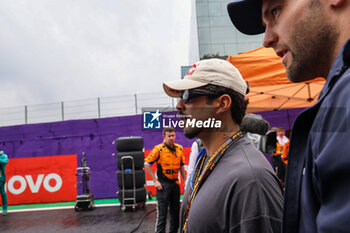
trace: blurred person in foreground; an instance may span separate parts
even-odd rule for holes
[[[149,176],[151,177],[157,190],[156,196],[157,200],[157,215],[155,231],[157,233],[166,233],[166,224],[168,208],[170,213],[170,233],[174,233],[178,232],[179,224],[180,198],[180,189],[178,177],[180,173],[186,184],[184,164],[185,160],[183,153],[183,147],[180,145],[175,143],[176,135],[175,129],[171,127],[163,128],[163,135],[164,141],[155,147],[145,159],[144,167]],[[153,163],[157,163],[157,178],[152,170],[151,166]]]
[[[6,176],[5,173],[5,167],[8,162],[8,156],[2,151],[0,151],[0,192],[2,200],[2,215],[7,215],[7,195],[5,191]]]
[[[244,136],[240,129],[240,125],[245,114],[247,102],[244,98],[247,90],[247,86],[238,70],[227,61],[218,59],[208,59],[194,64],[183,79],[163,84],[164,90],[169,96],[180,99],[177,105],[180,116],[184,122],[184,135],[190,139],[196,137],[200,138],[205,148],[199,155],[199,159],[183,198],[181,214],[181,220],[182,232],[195,233],[219,233],[223,232],[256,233],[276,233],[280,232],[282,204],[282,188],[270,165],[263,154],[251,143]]]
[[[302,112],[295,121],[292,131],[288,159],[286,179],[285,200],[283,214],[283,233],[297,233],[349,232],[348,224],[350,220],[350,158],[349,154],[350,122],[349,112],[350,106],[350,0],[260,0],[236,0],[228,5],[229,15],[236,28],[243,33],[253,35],[265,32],[263,45],[268,48],[273,48],[277,55],[281,57],[288,79],[293,82],[299,82],[311,80],[317,77],[326,77],[326,82],[315,105]]]

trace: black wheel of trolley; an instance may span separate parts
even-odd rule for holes
[[[150,190],[148,193],[148,199],[151,200],[152,200],[153,196],[152,192]]]
[[[116,143],[116,148],[119,152],[136,151],[142,151],[144,146],[144,141],[142,137],[120,137],[115,141]]]
[[[135,170],[135,184],[134,183],[133,176],[133,172],[125,172],[124,170],[124,188],[127,189],[134,189],[134,184],[136,188],[140,188],[144,187],[145,183],[145,173],[143,169],[139,170]],[[117,180],[119,188],[121,189],[123,188],[122,177],[122,171],[117,171]]]
[[[94,202],[91,202],[88,207],[88,210],[94,210],[95,209],[95,205]]]
[[[142,151],[132,151],[128,152],[118,152],[117,155],[117,166],[120,171],[122,168],[122,162],[123,160],[123,168],[126,169],[132,169],[132,159],[130,159],[126,158],[122,160],[122,158],[125,156],[130,156],[132,157],[134,162],[134,166],[135,170],[138,170],[143,168],[144,166],[144,152]]]
[[[146,188],[144,187],[142,188],[140,188],[136,189],[136,204],[146,202],[146,197],[147,193],[146,192]],[[118,198],[121,204],[122,202],[123,204],[123,195],[125,192],[125,198],[134,198],[134,189],[125,189],[124,191],[120,190],[118,193]],[[126,205],[130,205],[134,204],[134,201],[132,200],[126,200],[125,203]]]

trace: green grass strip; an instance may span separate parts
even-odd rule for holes
[[[33,204],[13,205],[8,206],[8,209],[11,210],[29,209],[40,208],[61,207],[70,206],[74,207],[76,203],[77,202],[59,202],[55,203],[47,203]],[[118,198],[113,198],[115,199],[95,199],[94,201],[96,205],[103,204],[119,204],[120,202]],[[150,200],[147,199],[147,202],[156,201],[156,197],[155,196]],[[181,200],[183,196],[181,194],[180,198]]]

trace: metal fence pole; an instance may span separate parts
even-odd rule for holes
[[[134,95],[135,99],[135,113],[137,116],[137,108],[138,110],[137,105],[137,95],[136,94]]]
[[[24,106],[25,116],[25,124],[28,124],[28,110],[27,105]]]
[[[61,111],[62,117],[62,121],[64,121],[64,103],[62,100],[61,105]]]
[[[98,118],[101,118],[100,107],[100,97],[97,98],[98,106]]]

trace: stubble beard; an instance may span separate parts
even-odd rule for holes
[[[189,138],[190,139],[191,139],[198,136],[198,135],[201,131],[201,129],[199,128],[192,127],[190,128],[184,128],[184,133],[185,137]]]
[[[184,134],[187,138],[191,139],[195,137],[199,138],[198,137],[201,132],[206,132],[209,130],[213,130],[209,128],[197,128],[196,126],[194,127],[190,127],[184,128]],[[203,108],[200,113],[201,114],[194,114],[199,116],[201,116],[196,119],[198,120],[204,121],[206,120],[214,117],[213,110],[208,108],[209,109]],[[190,120],[189,118],[188,120]]]
[[[294,82],[300,82],[313,79],[319,77],[327,77],[332,63],[331,59],[334,52],[339,34],[335,28],[335,27],[326,22],[325,15],[322,8],[321,9],[315,4],[315,0],[311,6],[309,6],[307,12],[308,16],[298,22],[291,34],[291,38],[292,50],[290,50],[292,61],[286,72],[288,79]]]

